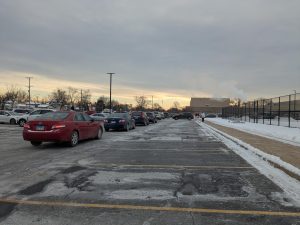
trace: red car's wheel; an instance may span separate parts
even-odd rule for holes
[[[103,134],[103,130],[100,128],[99,128],[96,138],[97,139],[101,139]]]
[[[77,131],[73,131],[71,135],[71,139],[69,144],[70,144],[71,147],[73,147],[77,145],[79,141],[79,135]]]

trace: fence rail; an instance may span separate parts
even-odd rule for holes
[[[262,99],[246,102],[239,105],[241,106],[235,105],[231,106],[222,108],[222,118],[239,118],[244,121],[281,126],[294,127],[300,128],[300,93],[293,94],[267,99]]]

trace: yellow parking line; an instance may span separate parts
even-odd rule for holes
[[[226,214],[249,215],[256,215],[277,216],[300,217],[300,212],[295,212],[273,211],[266,211],[244,210],[231,210],[215,209],[195,208],[191,208],[169,207],[149,206],[135,205],[124,205],[108,204],[86,203],[67,202],[51,201],[41,201],[29,200],[7,199],[0,199],[0,203],[5,203],[25,205],[49,206],[66,207],[90,208],[96,208],[115,209],[134,210],[157,211],[183,212],[203,213],[218,214]]]

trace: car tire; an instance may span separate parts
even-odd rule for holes
[[[188,120],[191,120],[193,118],[189,117],[188,116]]]
[[[35,141],[31,141],[31,143],[33,146],[37,146],[36,147],[41,145],[42,143],[43,142]]]
[[[96,138],[97,140],[98,138],[98,140],[102,138],[103,132],[102,128],[99,128]]]
[[[15,119],[11,119],[10,122],[11,125],[15,125],[16,124],[16,120]]]
[[[105,131],[108,132],[109,132],[109,128],[105,128]]]
[[[69,143],[70,147],[74,147],[78,144],[79,140],[79,135],[77,131],[73,131],[70,138],[70,142]]]
[[[20,119],[19,122],[19,126],[22,127],[25,125],[26,121],[25,119]]]

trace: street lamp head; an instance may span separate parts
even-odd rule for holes
[[[106,73],[110,75],[116,74],[114,73]]]

